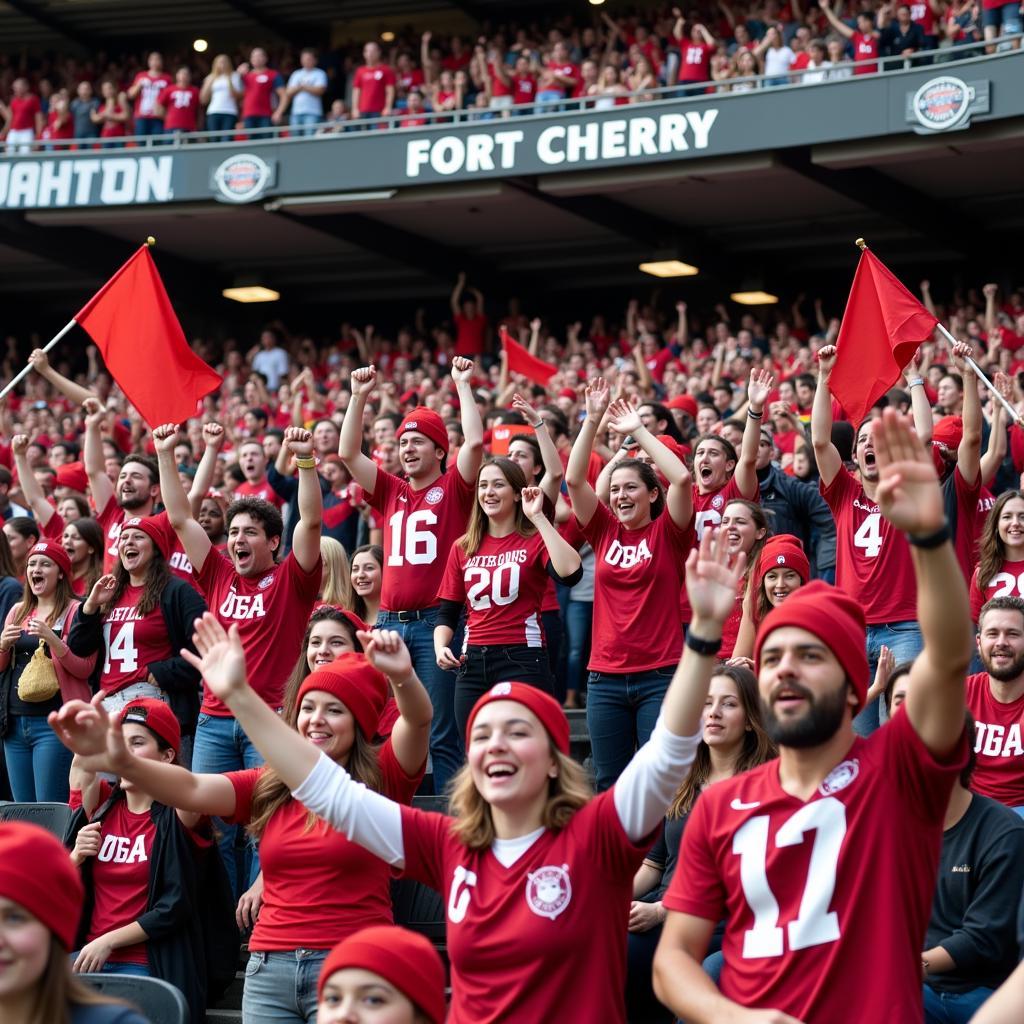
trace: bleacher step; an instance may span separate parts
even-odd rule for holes
[[[241,1024],[242,1020],[242,1014],[240,1009],[208,1009],[205,1018],[206,1024]]]

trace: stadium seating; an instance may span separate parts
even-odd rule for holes
[[[67,828],[72,816],[72,812],[68,805],[60,803],[28,803],[6,802],[0,804],[0,821],[25,821],[42,827],[63,841]]]
[[[107,996],[125,1001],[137,1007],[152,1024],[191,1024],[188,1007],[183,996],[173,985],[156,978],[108,974],[83,974],[77,976]]]

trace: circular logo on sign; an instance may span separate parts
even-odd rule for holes
[[[963,121],[967,114],[970,103],[974,96],[974,91],[961,79],[951,76],[944,76],[931,80],[920,87],[913,98],[913,109],[916,119],[923,127],[937,131],[946,130],[955,127]]]
[[[855,759],[850,759],[839,764],[828,774],[819,787],[819,792],[824,796],[829,796],[849,786],[856,778],[859,772],[859,761]]]
[[[439,503],[442,499],[444,495],[444,490],[440,487],[432,487],[425,496],[425,501],[429,504],[433,505]]]
[[[712,499],[711,504],[714,509],[719,510],[723,507],[724,500],[720,494],[716,494]]]
[[[528,875],[526,886],[526,901],[531,911],[537,915],[553,920],[565,910],[571,900],[572,890],[567,864],[559,866],[547,865]]]
[[[271,167],[260,157],[253,154],[241,154],[230,157],[222,162],[215,171],[213,177],[214,183],[222,197],[232,202],[242,203],[258,199],[270,181]]]
[[[265,589],[269,587],[273,582],[274,578],[273,574],[266,576],[259,581],[258,586],[259,589]]]

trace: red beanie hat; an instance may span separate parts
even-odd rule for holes
[[[568,387],[563,387],[558,393],[557,397],[575,401],[578,399],[578,395],[575,389]]]
[[[963,422],[961,416],[944,416],[934,425],[932,438],[934,442],[943,444],[949,449],[953,451],[957,450],[963,435]]]
[[[468,749],[473,723],[480,710],[488,704],[500,700],[508,700],[518,702],[528,708],[542,723],[556,747],[564,754],[569,755],[569,725],[567,717],[561,705],[551,696],[528,684],[520,682],[499,682],[490,688],[475,704],[470,714],[466,728],[466,744]]]
[[[350,968],[362,969],[380,976],[405,995],[434,1024],[443,1024],[446,1015],[444,966],[432,943],[423,936],[397,926],[378,925],[366,928],[349,936],[333,948],[324,962],[318,979],[318,1000],[330,976],[338,971]]]
[[[698,408],[696,400],[691,396],[687,394],[683,394],[674,397],[666,403],[666,408],[671,409],[681,410],[689,414],[691,418],[695,418],[697,414]]]
[[[165,561],[169,558],[171,547],[170,539],[164,526],[164,522],[159,517],[151,516],[149,517],[134,517],[124,522],[122,526],[122,532],[127,529],[138,529],[147,535],[152,541],[161,554]]]
[[[770,570],[777,567],[784,567],[797,571],[805,585],[810,577],[809,561],[798,538],[787,533],[769,538],[763,547],[758,569],[758,576],[762,578]]]
[[[56,486],[69,488],[84,495],[88,487],[88,478],[82,462],[78,461],[60,466],[56,472]]]
[[[446,427],[440,416],[435,412],[423,406],[418,406],[410,411],[402,421],[396,433],[396,438],[400,439],[404,433],[414,431],[424,435],[447,454],[449,450],[449,441]]]
[[[42,555],[54,562],[69,581],[72,576],[72,563],[65,549],[59,544],[53,541],[40,540],[29,551],[29,559],[34,555]]]
[[[170,746],[177,756],[180,749],[181,737],[180,723],[168,704],[154,698],[139,698],[126,704],[119,715],[122,724],[129,722],[144,725]]]
[[[857,711],[864,703],[867,690],[869,669],[866,648],[866,627],[863,609],[851,596],[823,581],[815,580],[800,589],[767,615],[758,629],[755,644],[755,671],[760,672],[760,651],[769,634],[782,627],[797,627],[808,631],[820,639],[834,654],[851,682],[858,700]]]
[[[301,702],[306,693],[315,690],[329,692],[343,702],[352,714],[365,738],[372,739],[377,730],[377,725],[385,706],[389,693],[388,683],[384,675],[374,668],[362,654],[345,652],[328,665],[314,671],[303,680],[297,695],[297,705]]]
[[[22,906],[48,928],[68,952],[73,949],[84,897],[83,885],[78,872],[71,862],[68,852],[54,836],[38,826],[22,822],[0,823],[0,895]]]

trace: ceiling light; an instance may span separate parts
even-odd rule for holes
[[[386,43],[392,43],[395,39],[395,33],[389,30],[381,32],[380,36],[381,40]]]
[[[208,41],[202,38],[196,38],[193,43],[193,48],[195,52],[200,53],[206,52],[208,48]]]
[[[224,288],[222,292],[223,297],[242,303],[252,303],[276,301],[280,299],[280,293],[272,289],[257,285]]]
[[[777,296],[761,290],[733,292],[730,296],[731,300],[742,305],[761,305],[776,304],[779,300]]]
[[[643,272],[661,278],[696,276],[699,272],[698,268],[675,259],[646,262],[639,264],[639,269]]]
[[[606,0],[588,0],[592,6],[601,6]]]

